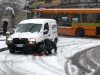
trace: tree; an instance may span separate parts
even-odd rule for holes
[[[2,12],[5,12],[13,14],[19,13],[21,10],[22,12],[25,5],[25,0],[0,0],[0,8]]]

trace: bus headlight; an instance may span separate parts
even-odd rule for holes
[[[12,38],[8,38],[7,41],[8,44],[11,44],[13,40]]]
[[[36,39],[32,38],[30,39],[29,40],[29,44],[34,44],[36,41]]]

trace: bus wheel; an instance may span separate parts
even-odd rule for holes
[[[75,35],[79,37],[84,37],[84,29],[80,28],[79,28],[75,30],[77,31],[76,32]]]

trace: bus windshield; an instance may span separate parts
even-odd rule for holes
[[[17,31],[15,32],[31,32],[31,33],[35,32],[39,32],[41,28],[42,24],[35,24],[30,23],[26,24],[21,24],[17,27]]]

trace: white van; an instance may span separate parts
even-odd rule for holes
[[[45,39],[50,39],[56,43],[57,43],[58,38],[57,27],[56,20],[52,19],[27,19],[29,20],[24,20],[20,22],[18,26],[15,30],[14,34],[13,34],[10,36],[9,37],[7,40],[7,45],[9,49],[10,53],[15,53],[15,51],[25,51],[23,52],[28,51],[26,52],[30,51],[29,52],[34,50],[38,48],[41,42]]]

